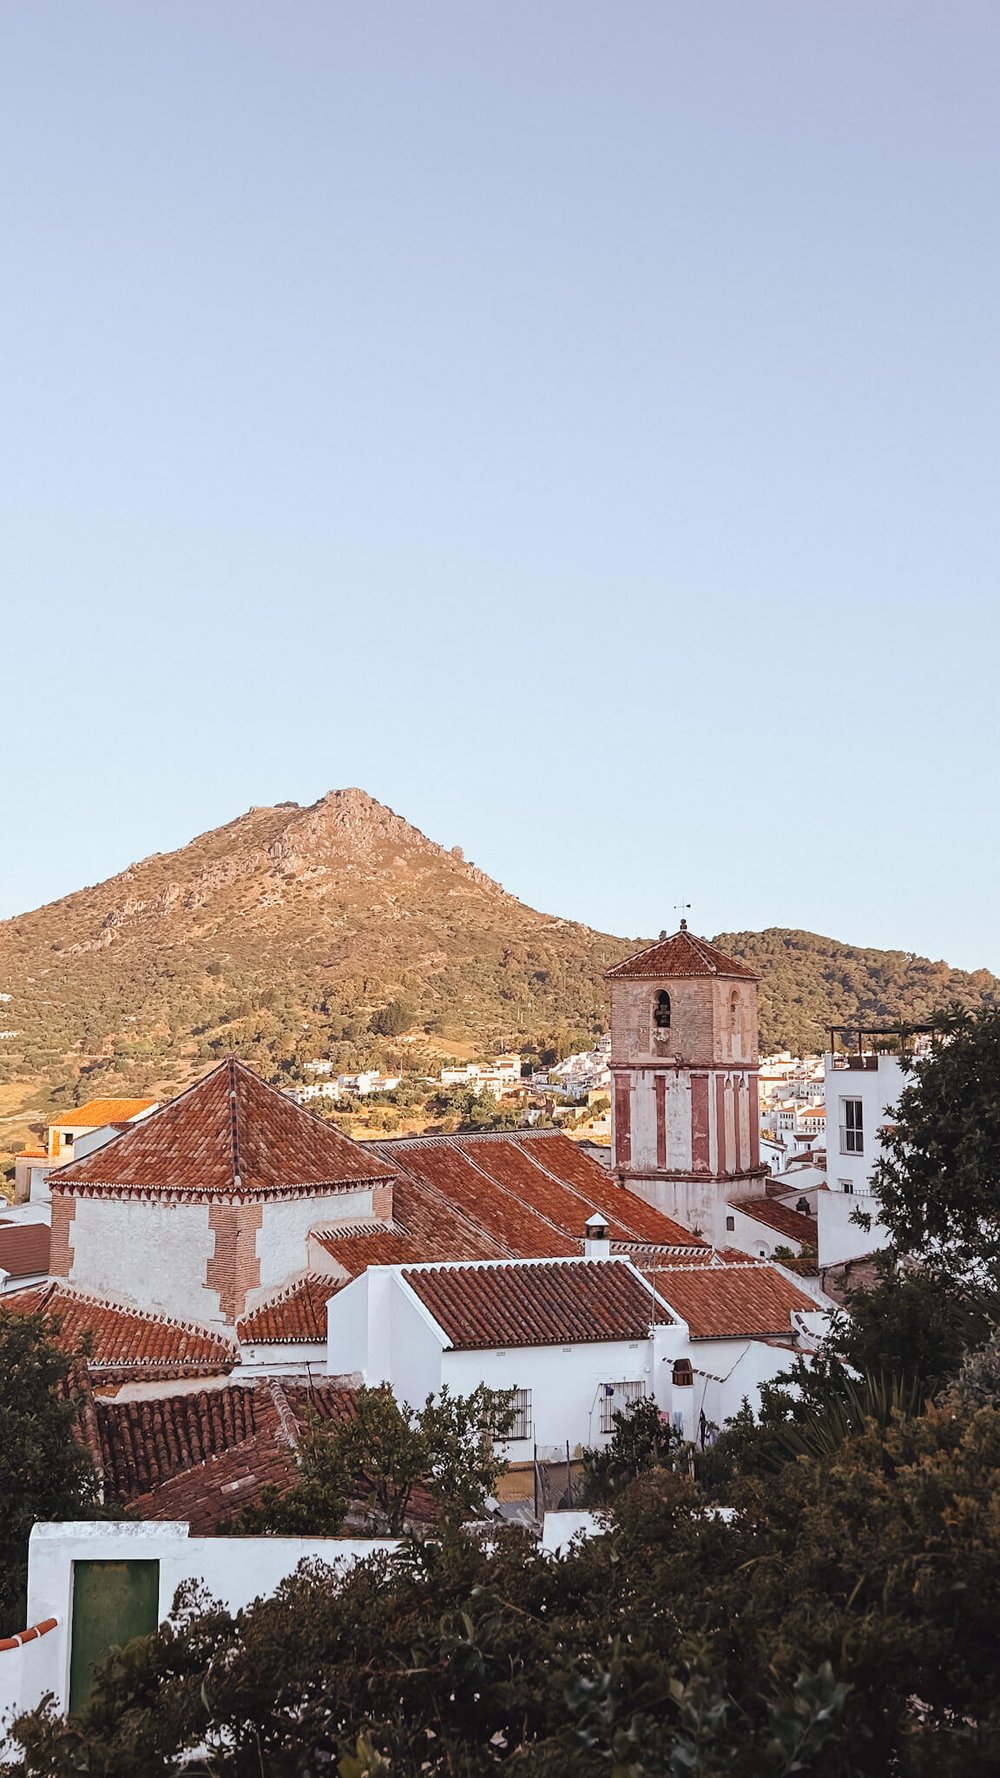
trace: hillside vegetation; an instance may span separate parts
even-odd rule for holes
[[[804,931],[774,928],[759,932],[722,933],[714,941],[730,954],[751,964],[760,974],[759,1004],[762,1046],[789,1049],[800,1053],[825,1048],[829,1025],[901,1020],[911,1023],[927,1023],[942,1007],[955,1002],[970,1008],[984,1001],[1000,1002],[1000,978],[985,969],[969,973],[907,952],[854,947]]]
[[[2,1022],[18,1033],[0,1044],[0,1080],[9,1108],[0,1124],[0,1153],[24,1139],[21,1118],[110,1089],[174,1091],[230,1047],[274,1078],[295,1076],[308,1056],[327,1053],[341,1069],[402,1058],[414,1066],[435,1067],[438,1057],[507,1045],[552,1055],[586,1043],[606,1026],[605,970],[639,944],[532,910],[453,850],[445,850],[359,789],[334,791],[307,809],[292,803],[255,809],[170,854],[155,854],[107,881],[0,924],[0,990],[11,995]],[[761,970],[762,1041],[769,1046],[820,1048],[827,1023],[860,1017],[924,1018],[945,1001],[1000,997],[1000,982],[986,971],[968,974],[901,953],[858,950],[805,932],[722,934],[717,942]]]

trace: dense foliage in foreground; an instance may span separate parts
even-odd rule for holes
[[[508,1529],[491,1555],[462,1533],[366,1562],[340,1580],[320,1569],[300,1573],[272,1598],[236,1615],[190,1598],[169,1626],[109,1658],[87,1711],[65,1723],[38,1714],[20,1725],[27,1773],[142,1778],[194,1768],[224,1778],[286,1778],[309,1772],[616,1774],[816,1775],[975,1778],[1000,1769],[1000,1683],[994,1648],[1000,1601],[1000,1410],[976,1402],[985,1392],[959,1392],[919,1416],[866,1427],[829,1454],[790,1461],[768,1480],[746,1478],[731,1484],[732,1516],[721,1515],[691,1478],[662,1468],[641,1477],[615,1503],[609,1533],[553,1560]]]

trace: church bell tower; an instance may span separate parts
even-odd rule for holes
[[[736,1196],[759,1194],[767,1169],[761,1165],[759,1149],[757,975],[747,967],[688,931],[683,919],[679,931],[621,962],[606,974],[611,990],[611,1068],[613,1080],[613,1167],[621,1182],[675,1220],[717,1244],[724,1244],[726,1204]]]

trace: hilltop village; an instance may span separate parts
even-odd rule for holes
[[[356,1141],[309,1108],[312,1095],[277,1090],[231,1054],[173,1100],[95,1099],[49,1126],[45,1148],[18,1156],[15,1198],[0,1222],[0,1315],[51,1314],[68,1352],[84,1351],[85,1435],[102,1497],[134,1515],[127,1528],[77,1528],[67,1545],[40,1537],[28,1595],[54,1637],[42,1672],[66,1671],[73,1616],[66,1587],[89,1534],[108,1561],[147,1530],[149,1560],[194,1561],[194,1543],[170,1544],[179,1535],[210,1540],[197,1561],[218,1578],[212,1540],[267,1491],[290,1489],[310,1425],[349,1420],[357,1390],[377,1384],[409,1404],[441,1391],[509,1390],[514,1408],[500,1445],[506,1463],[493,1511],[544,1531],[576,1508],[581,1454],[608,1446],[621,1413],[648,1399],[675,1436],[698,1449],[796,1359],[810,1366],[850,1276],[880,1243],[877,1209],[864,1233],[850,1213],[870,1197],[870,1175],[885,1109],[900,1084],[899,1063],[857,1032],[849,1049],[840,1034],[821,1068],[775,1057],[761,1069],[755,972],[682,926],[609,970],[610,1036],[562,1072],[572,1091],[610,1090],[610,1146],[572,1140],[559,1128],[529,1126]],[[505,1081],[520,1090],[516,1057],[504,1056],[484,1079],[468,1069],[465,1081],[502,1103]],[[253,1582],[232,1573],[224,1584],[239,1602]],[[840,1133],[828,1168],[828,1130]]]

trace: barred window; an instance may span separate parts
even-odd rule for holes
[[[531,1389],[516,1389],[513,1393],[513,1417],[510,1430],[506,1437],[512,1440],[524,1440],[530,1438],[532,1431],[531,1402]]]
[[[634,1402],[643,1398],[646,1392],[644,1381],[623,1381],[603,1385],[600,1398],[601,1408],[600,1431],[608,1435],[614,1431],[613,1415],[626,1409]]]

